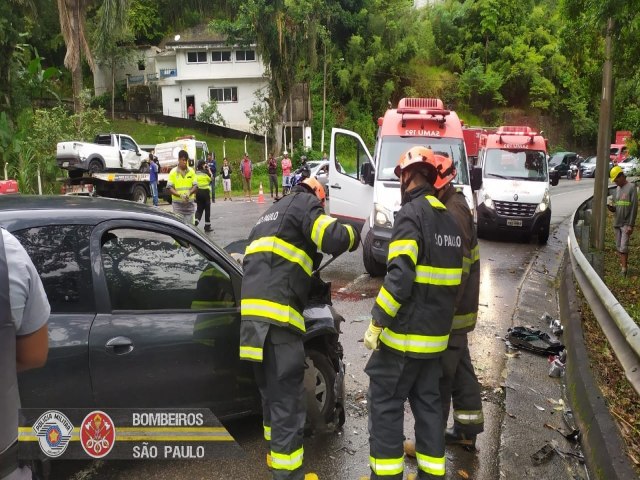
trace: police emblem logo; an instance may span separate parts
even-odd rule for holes
[[[34,424],[32,428],[38,438],[39,445],[44,454],[50,457],[58,457],[64,453],[71,439],[74,428],[71,422],[65,415],[58,411],[51,410],[42,414]]]
[[[112,449],[114,445],[116,437],[116,428],[111,418],[105,413],[101,411],[93,411],[85,417],[80,427],[80,442],[85,452],[90,456],[97,459],[105,457]]]

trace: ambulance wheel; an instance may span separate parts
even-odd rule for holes
[[[141,185],[137,185],[133,188],[131,196],[132,201],[139,203],[146,203],[147,199],[147,193],[145,188]]]
[[[312,373],[315,378],[315,392],[306,392],[307,398],[307,408],[314,408],[315,412],[307,412],[307,418],[309,419],[320,416],[324,421],[327,424],[333,421],[336,401],[334,387],[336,377],[336,373],[333,366],[327,356],[313,349],[310,349],[306,351],[307,358],[312,361],[307,361],[308,367],[313,369]]]
[[[373,256],[373,234],[372,230],[369,230],[366,236],[363,247],[363,262],[366,270],[370,275],[372,277],[380,277],[386,275],[386,265],[381,263],[377,262]]]

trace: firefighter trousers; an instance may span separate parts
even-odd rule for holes
[[[305,476],[302,468],[303,458],[303,437],[306,411],[304,401],[304,385],[305,355],[302,337],[283,328],[271,325],[263,346],[263,363],[254,363],[255,378],[262,397],[264,436],[269,443],[272,466],[273,480],[302,480]]]
[[[439,382],[441,375],[440,358],[417,359],[403,356],[391,352],[383,348],[378,351],[374,351],[365,369],[370,378],[368,393],[369,419],[370,465],[373,479],[402,479],[404,466],[403,431],[405,400],[409,399],[410,405],[415,421],[416,451],[419,479],[445,479],[445,463],[444,426],[439,391]]]
[[[472,364],[469,351],[467,333],[455,334],[453,331],[449,338],[448,347],[441,358],[443,375],[440,381],[440,392],[442,401],[443,417],[446,425],[449,415],[450,405],[453,402],[454,429],[458,432],[473,436],[482,432],[484,422],[480,386]]]

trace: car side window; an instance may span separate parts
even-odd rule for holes
[[[181,239],[165,234],[146,230],[121,228],[110,230],[104,233],[101,240],[101,255],[111,303],[112,310],[193,310],[217,308],[232,308],[236,304],[232,282],[228,273],[218,264],[193,245]]]
[[[40,276],[51,307],[51,313],[83,313],[95,311],[95,306],[92,277],[91,273],[89,241],[91,234],[92,227],[85,225],[50,225],[41,227],[36,227],[13,232],[27,252],[32,260]]]
[[[137,151],[135,145],[129,138],[125,137],[121,137],[121,150]]]

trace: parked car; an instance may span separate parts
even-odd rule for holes
[[[589,156],[581,162],[580,166],[581,176],[584,177],[588,177],[595,178],[596,172],[597,160],[597,156]],[[607,176],[613,165],[614,165],[612,161],[608,159],[607,172]]]
[[[549,161],[549,172],[556,172],[561,177],[572,178],[572,173],[570,167],[572,163],[577,163],[579,157],[577,153],[573,152],[557,152],[552,155]]]
[[[323,185],[327,198],[329,195],[328,181],[329,165],[329,160],[321,160],[319,161],[311,161],[307,162],[310,168],[310,176],[315,178]]]
[[[49,356],[45,366],[18,375],[22,406],[36,408],[207,407],[220,419],[262,412],[250,362],[239,361],[241,266],[229,255],[194,228],[183,224],[172,214],[133,202],[89,197],[47,196],[5,196],[0,201],[0,222],[19,239],[31,257],[42,279],[51,307],[49,322]],[[324,305],[313,304],[314,315],[304,313],[307,330],[304,339],[308,367],[304,375],[315,376],[316,391],[307,392],[309,406],[315,397],[318,417],[336,425],[344,423],[344,366],[336,326],[344,319],[333,310],[329,301]]]
[[[618,166],[621,167],[625,176],[638,175],[640,174],[640,160],[636,157],[628,157],[622,162],[618,163]]]

